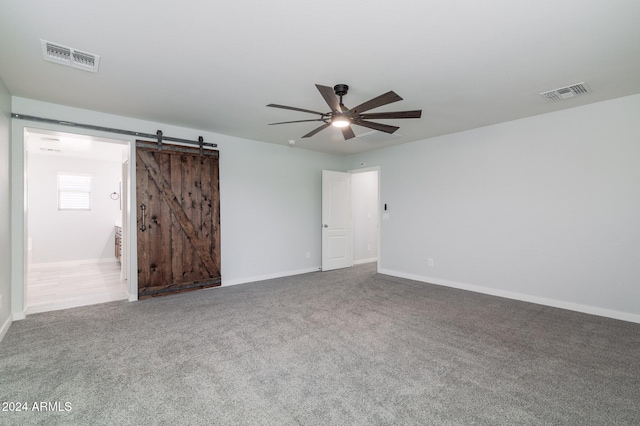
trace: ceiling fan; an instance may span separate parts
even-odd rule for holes
[[[271,107],[316,114],[321,118],[272,123],[268,125],[275,125],[293,123],[318,121],[324,124],[301,137],[304,138],[310,137],[332,125],[341,129],[345,140],[354,138],[355,134],[350,125],[357,125],[388,133],[394,133],[400,127],[368,121],[370,119],[394,119],[421,118],[421,110],[369,113],[365,112],[378,107],[402,100],[402,98],[394,92],[390,91],[350,109],[343,104],[342,97],[347,94],[349,87],[345,84],[338,84],[333,88],[316,84],[317,88],[332,111],[326,113],[276,104],[268,104],[267,107]]]

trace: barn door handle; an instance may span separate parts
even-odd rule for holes
[[[147,228],[145,224],[146,218],[146,206],[143,202],[140,206],[141,211],[142,223],[139,229],[143,232],[146,231]]]

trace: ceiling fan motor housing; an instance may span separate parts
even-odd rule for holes
[[[334,86],[334,91],[337,96],[341,97],[347,94],[349,89],[349,86],[345,84],[338,84]]]

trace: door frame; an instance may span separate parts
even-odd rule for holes
[[[381,219],[383,210],[381,200],[381,166],[371,166],[369,167],[363,167],[359,169],[355,169],[347,170],[347,172],[352,174],[369,172],[373,171],[377,172],[378,183],[377,188],[377,203],[378,207],[377,218],[376,217],[377,223],[377,264],[376,271],[379,272],[382,257],[381,246]]]
[[[11,302],[12,320],[23,320],[26,316],[26,295],[28,246],[27,245],[27,165],[26,140],[28,131],[42,133],[79,135],[124,145],[129,160],[127,169],[129,181],[123,184],[123,189],[127,184],[126,217],[127,223],[135,223],[135,210],[131,211],[131,205],[135,205],[136,189],[131,186],[131,182],[135,182],[135,161],[130,160],[135,157],[135,137],[114,138],[111,133],[86,129],[79,132],[73,132],[67,127],[58,124],[40,123],[35,125],[19,119],[13,119],[11,125],[11,180],[12,184],[11,199],[11,229],[18,231],[11,234]],[[135,232],[128,232],[123,243],[128,247],[128,267],[129,301],[137,301],[137,274],[130,273],[137,270],[137,258],[131,254],[136,253],[137,241]]]
[[[377,200],[378,210],[376,219],[377,221],[377,254],[376,271],[379,272],[382,258],[381,243],[381,221],[383,210],[381,200],[381,166],[372,166],[370,167],[363,167],[359,169],[351,169],[343,172],[352,174],[376,171],[378,183],[377,188]],[[351,250],[353,250],[353,232],[352,234]],[[319,270],[322,270],[322,258],[321,263]],[[320,250],[322,254],[322,243]],[[322,203],[322,195],[321,196],[321,205]],[[325,231],[322,228],[322,233]]]

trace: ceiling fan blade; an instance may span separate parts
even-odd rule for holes
[[[297,123],[306,122],[325,121],[321,119],[310,119],[308,120],[304,120],[288,121],[282,122],[270,123],[267,125],[277,125],[282,124]]]
[[[388,92],[370,100],[359,105],[350,110],[354,112],[361,113],[369,110],[375,108],[395,102],[403,100],[399,95],[392,91]]]
[[[319,112],[300,108],[287,106],[274,104],[268,104],[267,107],[271,107],[284,109],[302,112],[304,112],[321,115],[326,115],[323,113]]]
[[[387,133],[393,133],[397,130],[399,129],[399,127],[378,123],[377,123],[361,120],[357,121],[354,121],[353,125],[354,124],[369,128]]]
[[[341,129],[345,140],[349,140],[350,139],[355,138],[356,135],[355,134],[350,126],[348,126]]]
[[[306,138],[310,137],[330,126],[330,123],[326,123],[321,126],[317,128],[303,136],[302,137],[302,138]]]
[[[339,104],[339,101],[334,92],[333,88],[316,84],[317,88],[333,112],[341,112],[342,110]]]
[[[414,110],[410,111],[402,111],[386,112],[372,113],[362,114],[359,116],[363,119],[393,119],[416,118],[420,118],[422,111],[420,110]]]

